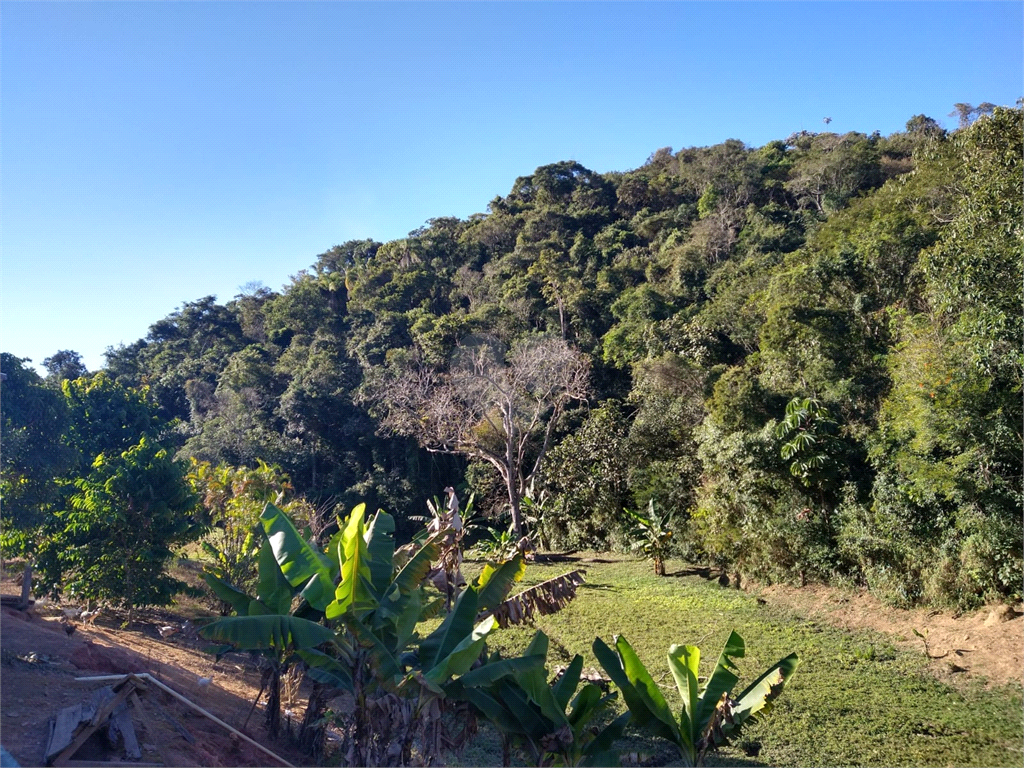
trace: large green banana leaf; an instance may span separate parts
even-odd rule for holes
[[[495,568],[489,564],[484,569],[477,581],[479,591],[478,608],[479,612],[490,612],[507,597],[514,583],[522,578],[526,566],[524,558],[517,554],[514,558]]]
[[[353,681],[350,669],[337,659],[316,649],[299,649],[296,654],[307,664],[309,676],[315,681],[351,692],[353,688]]]
[[[486,637],[496,625],[494,617],[488,617],[475,626],[472,633],[461,640],[449,653],[444,656],[430,669],[424,673],[426,678],[436,685],[440,685],[451,678],[467,673],[472,665],[480,656],[483,650]]]
[[[393,593],[407,594],[419,588],[431,569],[432,562],[438,558],[440,553],[440,546],[435,542],[428,542],[414,554],[412,558],[402,567],[388,591],[389,598]]]
[[[341,564],[341,580],[335,591],[335,600],[326,607],[325,613],[328,619],[334,619],[349,611],[362,612],[370,610],[377,605],[371,580],[370,557],[364,536],[365,528],[363,516],[365,508],[363,503],[354,508],[345,526],[339,545],[339,560]]]
[[[680,744],[679,726],[657,686],[625,638],[620,636],[616,640],[616,652],[611,650],[600,638],[596,638],[592,646],[594,654],[606,672],[619,689],[636,723],[658,736]]]
[[[583,665],[583,656],[576,654],[567,668],[563,671],[562,675],[552,688],[553,695],[563,711],[568,707],[571,699],[579,684]]]
[[[737,632],[732,631],[710,677],[705,685],[693,718],[695,721],[694,734],[703,734],[714,715],[715,710],[723,695],[729,692],[738,681],[737,668],[732,658],[743,658],[745,654],[745,644],[743,639]]]
[[[285,513],[270,502],[264,508],[260,518],[265,534],[273,549],[276,560],[291,587],[296,589],[305,584],[316,574],[322,574],[324,579],[333,586],[332,564],[330,559],[310,544],[301,536]]]
[[[684,645],[671,645],[668,655],[668,663],[683,703],[683,708],[680,718],[680,731],[683,744],[687,750],[692,751],[700,735],[697,725],[697,711],[700,704],[700,697],[698,673],[700,657],[700,650],[696,646]]]
[[[516,681],[526,693],[531,701],[537,705],[545,718],[555,725],[553,731],[569,724],[565,714],[565,708],[560,705],[547,681],[547,673],[545,668],[541,667],[523,672],[516,677]],[[524,656],[539,656],[546,659],[548,648],[548,638],[542,631],[538,630],[526,651]]]
[[[280,653],[290,650],[311,648],[334,639],[334,632],[328,628],[308,620],[288,615],[270,614],[272,615],[228,617],[208,624],[201,631],[202,636],[215,641],[233,644],[241,650],[259,650],[272,649]]]
[[[379,602],[393,581],[394,541],[394,533],[395,527],[394,518],[380,509],[366,528],[365,535],[369,559],[370,579]]]
[[[478,602],[478,595],[475,587],[468,587],[459,596],[453,609],[439,626],[420,643],[419,656],[421,667],[426,670],[430,670],[448,656],[462,641],[474,631]]]
[[[262,603],[269,609],[271,613],[286,614],[290,612],[293,590],[281,571],[269,541],[265,540],[260,549],[258,561],[258,574],[259,578],[257,590]]]
[[[739,694],[733,709],[733,722],[723,725],[723,732],[727,735],[740,727],[747,719],[769,712],[775,699],[780,696],[785,685],[794,674],[800,662],[797,654],[793,653],[779,661]]]
[[[469,688],[484,688],[488,687],[505,677],[517,675],[535,668],[543,668],[545,658],[537,656],[525,656],[489,661],[477,669],[464,673],[445,686],[446,693],[453,698],[460,698],[463,690]]]
[[[204,580],[219,599],[231,605],[238,615],[250,615],[250,604],[256,600],[235,588],[222,579],[209,572],[204,572],[202,576]]]

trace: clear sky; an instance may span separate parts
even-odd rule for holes
[[[182,303],[213,294],[226,303],[252,280],[276,290],[333,245],[355,238],[397,239],[436,216],[468,217],[540,165],[573,159],[598,172],[635,169],[660,147],[708,146],[735,137],[754,147],[801,130],[829,130],[891,133],[922,112],[953,129],[953,103],[1013,105],[1024,93],[1024,2],[723,2],[597,3],[3,2],[0,12],[0,349],[39,362],[61,349],[77,350],[90,370],[100,368],[106,347],[131,343]]]

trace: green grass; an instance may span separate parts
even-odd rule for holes
[[[987,690],[978,682],[954,688],[929,676],[923,654],[896,650],[884,635],[870,632],[848,632],[758,603],[755,597],[694,575],[655,577],[649,564],[603,554],[598,557],[611,563],[530,564],[523,585],[538,583],[580,566],[586,569],[587,581],[568,608],[535,622],[552,639],[547,666],[567,663],[575,653],[583,654],[586,666],[599,668],[590,649],[596,635],[610,644],[614,635],[625,635],[675,708],[681,705],[665,661],[671,643],[697,644],[702,650],[701,675],[709,674],[731,630],[739,631],[746,643],[747,656],[737,661],[741,671],[740,689],[780,658],[796,650],[802,664],[769,717],[747,727],[735,745],[720,750],[708,760],[708,765],[822,766],[1021,766],[1023,756],[1022,691],[1018,686]],[[528,626],[495,631],[488,644],[508,656],[523,652],[535,630]],[[500,750],[486,737],[458,759],[459,764],[500,765]],[[673,764],[670,748],[642,737],[624,743],[621,751],[649,753],[660,764]],[[668,562],[668,574],[688,571],[681,562]],[[467,577],[479,570],[469,562],[464,569]]]

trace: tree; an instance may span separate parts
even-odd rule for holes
[[[521,498],[544,460],[557,419],[568,402],[588,395],[588,361],[563,340],[543,337],[523,340],[506,355],[501,344],[492,339],[478,339],[457,349],[448,371],[421,365],[409,358],[394,366],[366,392],[379,409],[382,428],[396,434],[413,436],[429,451],[462,455],[485,461],[495,468],[505,483],[514,531],[522,536]]]
[[[88,375],[88,371],[82,362],[80,353],[70,350],[61,350],[42,362],[48,373],[48,381],[52,381],[59,387],[64,380],[75,379]]]
[[[954,110],[949,113],[949,116],[958,118],[960,129],[968,127],[981,116],[992,114],[997,106],[988,102],[984,102],[976,106],[966,103],[958,103],[954,104]]]
[[[66,590],[80,599],[101,601],[127,610],[129,622],[136,607],[167,604],[186,584],[164,573],[165,564],[173,555],[172,547],[196,540],[203,531],[195,514],[198,501],[186,481],[187,465],[173,459],[165,449],[143,436],[139,442],[121,453],[101,453],[94,462],[90,474],[74,482],[78,492],[70,498],[70,507],[56,513],[61,528],[48,538],[43,550],[40,582],[45,590],[56,595]]]
[[[0,492],[3,531],[0,537],[0,550],[5,556],[23,555],[28,557],[23,584],[23,599],[27,601],[31,588],[32,559],[40,537],[40,532],[60,498],[59,478],[75,466],[77,454],[66,442],[65,437],[70,421],[68,407],[61,395],[46,386],[38,374],[24,364],[29,361],[0,352],[0,364],[4,377],[0,390],[0,438],[3,448],[0,470]]]

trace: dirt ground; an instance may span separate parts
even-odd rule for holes
[[[99,617],[94,627],[79,623],[70,638],[60,625],[61,611],[53,606],[36,606],[26,612],[3,607],[0,617],[0,743],[24,766],[41,765],[48,738],[50,721],[62,708],[87,701],[92,691],[105,683],[75,682],[78,676],[147,672],[293,764],[308,765],[311,761],[291,747],[285,737],[271,743],[262,726],[262,707],[248,716],[259,687],[259,674],[243,655],[229,655],[218,663],[202,650],[204,641],[179,635],[162,640],[157,628],[183,618],[164,613],[149,613],[129,629],[120,629],[118,619]],[[956,618],[950,613],[924,609],[902,611],[886,607],[869,594],[811,585],[804,588],[746,585],[752,594],[810,619],[829,622],[845,629],[872,629],[889,635],[894,645],[924,653],[924,643],[913,630],[925,636],[934,674],[952,683],[979,678],[991,685],[1020,684],[1024,662],[1024,613],[1020,607],[996,606]],[[143,695],[144,717],[132,712],[145,762],[176,766],[271,766],[276,761],[168,695],[152,689]],[[303,698],[301,689],[290,706],[294,722],[301,720]],[[18,595],[20,588],[5,576],[0,583],[0,594]],[[188,742],[167,718],[172,718],[195,739]],[[212,684],[200,686],[200,678],[212,678]],[[89,759],[113,759],[96,754]]]
[[[120,630],[118,620],[98,618],[94,627],[79,623],[70,638],[63,630],[57,608],[35,606],[25,613],[4,606],[0,620],[0,742],[22,766],[42,766],[51,719],[64,707],[88,701],[94,690],[110,683],[75,682],[77,677],[146,672],[296,766],[310,762],[282,737],[273,743],[264,731],[262,706],[256,709],[243,727],[259,688],[259,673],[244,655],[229,655],[216,664],[213,657],[201,651],[205,641],[177,636],[163,640],[157,629],[169,616],[152,614],[129,629]],[[282,764],[153,686],[141,696],[143,714],[130,709],[144,762],[176,766],[269,766]],[[89,742],[77,756],[99,761],[117,760],[119,755],[88,751],[95,746]],[[18,594],[19,588],[9,581],[0,583],[0,594]],[[301,722],[302,701],[296,696],[292,721]],[[172,719],[193,737],[191,743],[172,725]],[[212,683],[200,686],[200,678],[212,678]]]
[[[948,682],[980,679],[990,686],[1022,683],[1024,676],[1024,606],[991,605],[972,613],[957,616],[951,612],[924,608],[905,610],[890,608],[866,591],[849,591],[813,584],[802,588],[774,585],[765,587],[749,586],[749,591],[772,604],[784,606],[807,618],[827,622],[846,630],[872,630],[886,634],[896,647],[928,654],[930,668],[936,676]],[[915,630],[925,637],[915,636]]]

